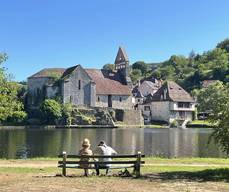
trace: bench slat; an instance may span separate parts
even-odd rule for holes
[[[128,165],[130,166],[110,166],[109,169],[117,169],[130,168],[134,168],[134,166],[132,165]],[[80,165],[72,166],[68,166],[67,164],[66,168],[70,168],[81,169],[85,169],[79,166]],[[89,167],[86,169],[95,169],[95,167]],[[57,167],[62,168],[63,168],[63,165],[60,165]],[[98,169],[108,169],[104,167],[100,168]]]
[[[80,158],[84,157],[95,158],[135,158],[133,157],[137,158],[138,155],[137,154],[129,155],[124,155],[126,154],[122,155],[104,155],[106,156],[102,155],[94,155],[90,156],[76,155],[72,155],[70,154],[65,156],[68,158]],[[64,157],[63,156],[62,154],[57,156],[60,158]],[[145,155],[141,155],[141,157],[145,157]]]
[[[82,162],[80,161],[66,161],[66,164],[134,164],[138,162],[136,161],[103,161],[105,162],[97,161]],[[63,164],[63,161],[58,161],[58,164]],[[141,164],[145,164],[145,161],[141,161]]]

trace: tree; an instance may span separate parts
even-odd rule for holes
[[[132,66],[132,69],[135,70],[140,70],[142,75],[145,76],[147,72],[147,68],[148,68],[146,63],[142,61],[137,61],[139,62],[135,62]]]
[[[226,50],[229,54],[229,39],[228,38],[226,39],[221,42],[217,44],[217,48],[220,48]]]
[[[113,71],[115,70],[115,65],[113,64],[107,63],[109,64],[105,64],[103,67],[104,70]]]
[[[41,105],[40,110],[43,115],[43,117],[46,123],[56,124],[56,121],[60,119],[59,118],[62,116],[62,111],[61,106],[58,102],[52,99],[47,99],[43,101]]]
[[[142,74],[140,70],[139,69],[135,69],[131,71],[133,72],[130,74],[131,79],[133,83],[133,84],[137,83],[137,81],[141,79]]]
[[[215,129],[213,130],[212,137],[215,141],[215,142],[219,143],[222,150],[229,154],[229,84],[225,85],[221,82],[219,81],[215,83],[210,85],[206,88],[201,89],[197,95],[199,106],[199,110],[203,111],[207,110],[211,112],[210,119],[210,121],[216,125],[217,125]]]
[[[10,81],[8,78],[8,75],[5,70],[1,65],[7,59],[7,55],[4,53],[0,53],[0,123],[4,123],[8,122],[13,124],[16,123],[20,123],[24,121],[26,119],[27,115],[24,110],[24,108],[23,104],[18,97],[19,92],[21,88],[21,87],[18,83]]]

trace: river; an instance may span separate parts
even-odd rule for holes
[[[85,138],[89,138],[91,142],[91,148],[94,149],[100,140],[106,141],[108,145],[110,145],[120,154],[133,154],[139,151],[148,156],[173,157],[223,157],[224,155],[219,149],[219,147],[212,142],[208,144],[209,137],[212,131],[211,129],[197,128],[193,129],[176,129],[138,128],[128,128],[106,129],[104,128],[98,129],[41,129],[15,128],[10,129],[0,128],[0,158],[19,158],[42,157],[55,157],[63,151],[67,151],[68,154],[76,154],[81,146],[81,141]]]

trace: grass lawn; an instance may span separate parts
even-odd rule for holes
[[[195,127],[193,126],[198,127],[198,126],[201,127],[199,126],[204,127],[212,127],[216,126],[209,121],[209,120],[195,120],[191,122],[187,125],[187,127],[191,126],[189,127]]]

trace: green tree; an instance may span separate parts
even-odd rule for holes
[[[139,69],[136,69],[132,70],[132,71],[130,75],[131,79],[134,84],[138,82],[137,81],[141,79],[142,74],[140,70]]]
[[[228,38],[226,39],[221,42],[217,44],[217,48],[220,48],[226,50],[229,54],[229,39]]]
[[[139,61],[135,62],[132,66],[132,69],[135,70],[140,70],[142,75],[145,76],[147,72],[148,67],[146,63],[143,61]]]
[[[43,119],[44,119],[46,123],[55,124],[56,124],[58,120],[59,120],[62,115],[62,111],[61,106],[58,102],[52,99],[47,99],[43,101],[41,105],[40,110],[43,115]]]
[[[204,111],[209,110],[207,111],[211,111],[210,120],[213,123],[217,125],[217,127],[213,130],[212,137],[215,141],[215,142],[219,143],[222,150],[229,154],[229,84],[225,85],[221,82],[219,81],[215,83],[210,85],[206,88],[201,89],[197,94],[198,101],[199,105],[199,110]]]
[[[7,60],[7,56],[5,53],[1,53],[0,56],[0,123],[6,123],[8,122],[13,124],[15,123],[19,123],[23,122],[26,118],[27,114],[24,112],[24,108],[23,104],[19,98],[18,95],[21,88],[21,87],[18,83],[10,81],[8,78],[8,75],[3,67],[2,68],[2,63]]]
[[[109,64],[105,64],[103,67],[104,70],[113,71],[115,70],[115,65],[113,64],[107,63]]]

